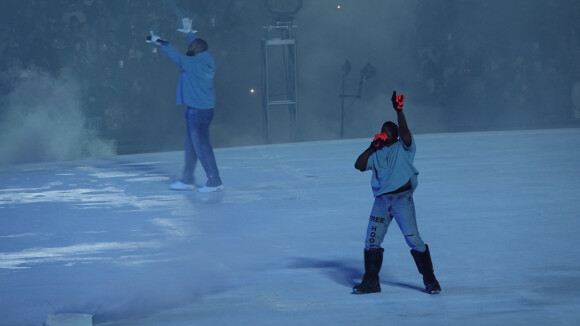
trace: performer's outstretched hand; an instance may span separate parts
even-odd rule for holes
[[[401,110],[403,109],[403,105],[405,98],[405,94],[397,95],[395,90],[393,93],[391,99],[392,104],[394,109],[397,111]]]
[[[153,31],[150,31],[150,35],[146,37],[146,42],[151,43],[153,43],[157,45],[166,45],[170,43],[166,41],[161,39],[160,39],[158,35],[155,35]]]
[[[192,27],[192,19],[186,17],[182,19],[182,28],[177,30],[179,32],[187,34],[191,32],[192,33],[197,33],[197,30],[193,30]]]
[[[160,40],[159,36],[155,35],[153,31],[150,31],[150,35],[151,36],[147,37],[146,42],[151,43],[157,44],[158,45],[160,44],[159,40]]]

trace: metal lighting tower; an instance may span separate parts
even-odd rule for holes
[[[272,109],[276,107],[285,107],[289,109],[291,137],[294,141],[298,107],[296,54],[296,47],[295,26],[293,22],[294,15],[299,11],[302,5],[302,1],[298,1],[293,4],[282,1],[270,1],[266,0],[267,9],[274,15],[274,22],[268,26],[263,26],[264,34],[262,41],[261,61],[264,117],[265,143],[271,143],[271,126],[270,121]]]
[[[364,82],[369,79],[375,76],[376,72],[376,68],[368,62],[360,71],[361,75],[359,82],[357,94],[345,94],[345,84],[346,76],[350,73],[351,69],[351,65],[348,59],[342,67],[343,76],[342,74],[342,91],[339,96],[341,99],[341,122],[340,135],[341,139],[344,138],[344,120],[345,114],[352,106],[356,100],[362,98],[362,87]],[[351,98],[353,99],[349,106],[345,108],[345,98]]]

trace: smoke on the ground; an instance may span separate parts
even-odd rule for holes
[[[114,155],[116,151],[114,142],[100,139],[84,116],[82,108],[82,102],[79,97],[79,82],[72,77],[62,76],[53,76],[39,70],[31,69],[15,70],[3,74],[2,78],[9,81],[11,91],[1,104],[3,114],[0,120],[0,129],[2,136],[0,140],[0,164],[9,164],[48,161],[70,160],[91,157],[100,157]]]

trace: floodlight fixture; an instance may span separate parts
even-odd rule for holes
[[[368,63],[361,69],[361,78],[363,81],[372,78],[376,73],[376,69],[372,64]]]
[[[360,70],[361,75],[360,77],[357,94],[345,94],[345,84],[346,76],[350,73],[351,69],[351,65],[349,61],[350,60],[346,60],[344,65],[341,67],[342,73],[342,92],[339,96],[341,99],[341,120],[340,137],[343,138],[344,136],[344,118],[345,114],[352,106],[357,99],[361,99],[362,95],[362,89],[364,81],[370,79],[376,75],[376,68],[372,64],[368,63]],[[345,107],[345,99],[351,97],[352,101],[348,107]]]
[[[351,70],[351,65],[349,60],[346,60],[344,65],[342,67],[343,77],[348,76]]]

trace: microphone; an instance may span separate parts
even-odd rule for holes
[[[170,43],[169,42],[161,39],[158,39],[157,41],[158,43],[166,45]],[[146,40],[150,42],[152,42],[151,40],[151,36],[147,36]]]

